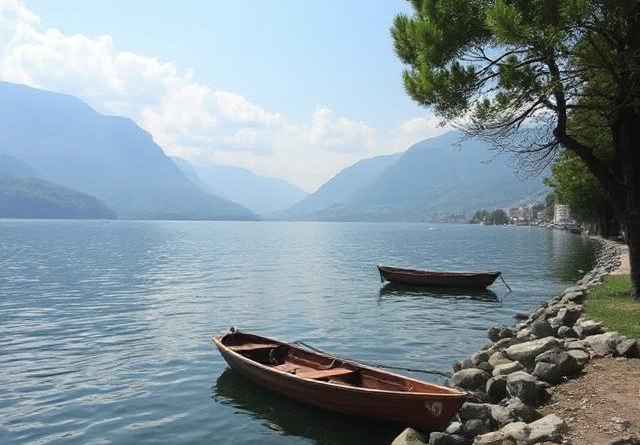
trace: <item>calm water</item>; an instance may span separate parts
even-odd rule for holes
[[[287,340],[301,340],[338,355],[397,366],[447,369],[486,342],[486,328],[498,323],[512,324],[514,312],[528,310],[579,276],[578,269],[589,269],[593,254],[591,245],[578,236],[547,229],[453,225],[305,223],[0,221],[0,443],[75,444],[111,443],[250,444],[310,444],[388,443],[398,429],[371,422],[341,418],[285,400],[243,380],[228,369],[210,343],[210,335],[234,326]],[[508,294],[500,281],[493,285],[495,296],[445,295],[380,285],[375,263],[422,266],[434,269],[501,270],[515,292]]]

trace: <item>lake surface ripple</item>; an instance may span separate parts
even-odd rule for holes
[[[302,444],[388,443],[399,429],[364,420],[347,419],[290,402],[243,380],[228,369],[210,342],[210,335],[234,326],[289,341],[302,340],[324,350],[350,358],[396,366],[449,370],[453,361],[462,359],[486,342],[486,328],[499,323],[512,324],[514,312],[527,311],[579,277],[579,269],[590,269],[594,247],[582,238],[569,233],[529,227],[491,227],[459,225],[338,223],[69,221],[28,221],[0,220],[0,444],[153,444],[164,443],[197,444]],[[492,288],[495,295],[444,294],[380,284],[376,263],[446,270],[501,270],[514,291],[509,294],[499,280]],[[418,373],[417,378],[435,379]]]

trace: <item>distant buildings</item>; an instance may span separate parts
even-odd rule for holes
[[[528,224],[531,220],[531,208],[524,206],[520,206],[522,207],[510,208],[508,213],[512,224],[520,225],[524,224]]]
[[[542,222],[548,222],[547,219],[547,213],[545,209],[541,210],[536,213],[536,220]]]
[[[553,223],[560,226],[567,225],[573,225],[574,223],[573,219],[571,218],[569,206],[564,204],[555,204],[554,209],[554,216]]]

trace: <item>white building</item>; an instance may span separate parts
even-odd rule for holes
[[[569,206],[564,204],[554,204],[554,218],[553,222],[557,225],[570,225],[574,223],[571,217],[570,212]]]

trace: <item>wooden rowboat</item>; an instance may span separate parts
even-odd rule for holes
[[[421,381],[342,359],[257,335],[236,332],[212,336],[213,341],[223,357],[232,369],[247,378],[268,389],[304,403],[339,413],[382,420],[426,431],[441,430],[458,411],[467,395],[459,390]]]
[[[409,285],[435,287],[463,288],[484,289],[491,285],[502,273],[498,271],[486,272],[441,272],[409,269],[378,265],[377,267],[382,279],[391,282]]]

